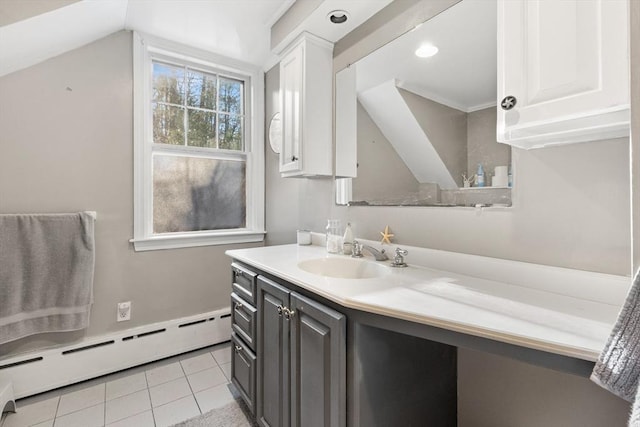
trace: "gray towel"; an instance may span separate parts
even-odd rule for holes
[[[622,309],[615,324],[607,343],[602,351],[591,375],[591,380],[620,397],[630,402],[634,401],[633,410],[629,424],[631,426],[640,426],[640,403],[640,393],[638,393],[638,384],[640,377],[640,271],[635,278]]]
[[[0,344],[38,333],[68,331],[86,328],[89,324],[90,307],[93,301],[94,251],[94,216],[85,212],[69,214],[0,215]]]

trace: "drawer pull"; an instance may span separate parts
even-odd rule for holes
[[[235,352],[238,353],[242,351],[242,347],[241,347],[237,345],[235,345]]]
[[[281,305],[280,305],[278,306],[277,307],[277,311],[279,316],[282,316],[283,315],[283,311],[287,309]]]
[[[239,310],[243,308],[243,304],[241,303],[235,303],[235,310]]]
[[[240,277],[243,277],[243,272],[240,270],[235,270],[235,274]]]

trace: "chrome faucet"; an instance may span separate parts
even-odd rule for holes
[[[366,249],[370,253],[373,255],[376,261],[385,261],[389,259],[385,252],[385,249],[378,250],[368,245],[362,244],[354,240],[353,245],[353,249],[352,257],[359,258],[363,256],[362,251]]]
[[[390,267],[405,267],[409,266],[404,262],[404,256],[408,255],[408,251],[400,248],[396,248],[394,260],[390,265],[392,266]]]

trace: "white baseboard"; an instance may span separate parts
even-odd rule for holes
[[[88,338],[72,345],[28,353],[0,361],[0,382],[9,382],[13,384],[14,398],[21,398],[93,378],[164,358],[230,340],[231,331],[230,307],[220,310],[170,321],[147,325],[97,337]]]

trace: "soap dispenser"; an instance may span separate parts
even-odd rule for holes
[[[353,245],[354,239],[353,234],[350,223],[347,223],[345,230],[345,232],[343,238],[343,244],[342,251],[344,255],[351,255],[353,250]]]
[[[476,176],[476,186],[479,187],[484,187],[485,185],[485,175],[484,170],[482,164],[478,164],[478,166]]]

